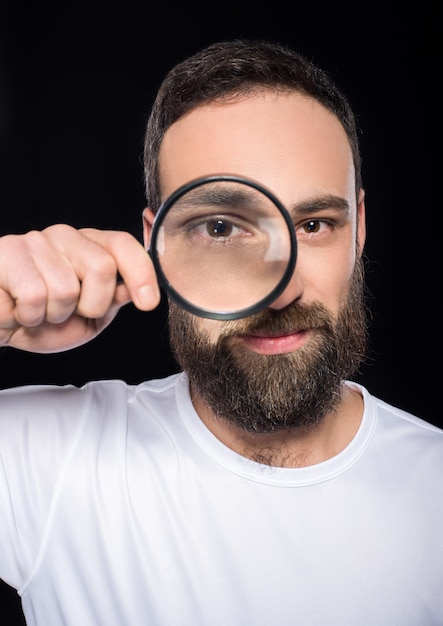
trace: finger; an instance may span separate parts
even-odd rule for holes
[[[0,289],[0,345],[4,345],[7,343],[12,332],[18,325],[15,316],[15,303],[8,292],[1,288]]]
[[[45,229],[44,234],[63,255],[68,261],[81,285],[76,303],[76,312],[85,318],[96,319],[104,316],[114,303],[117,280],[117,264],[111,253],[90,237],[86,237],[85,233],[64,225],[57,225]]]
[[[32,241],[37,238],[32,232],[25,236],[9,235],[2,238],[0,250],[0,286],[2,290],[1,324],[3,328],[11,327],[15,324],[31,327],[37,325],[45,319],[47,306],[47,287],[40,271],[33,260]]]
[[[79,278],[69,261],[52,243],[46,236],[44,232],[33,231],[25,235],[23,240],[26,244],[27,250],[39,275],[45,286],[45,294],[41,296],[45,298],[45,308],[44,319],[51,323],[60,323],[66,320],[76,309],[81,287]],[[29,299],[29,294],[24,293],[21,298]]]
[[[98,243],[111,253],[117,264],[117,269],[123,280],[125,285],[119,285],[115,295],[117,301],[127,302],[129,298],[140,310],[151,310],[160,304],[160,292],[154,268],[151,259],[141,244],[129,233],[121,231],[103,231],[87,229],[80,231]]]

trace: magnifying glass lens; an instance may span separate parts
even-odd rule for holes
[[[273,199],[255,187],[243,181],[220,179],[210,179],[178,195],[163,211],[157,226],[154,254],[170,294],[188,309],[204,317],[231,318],[244,316],[261,305],[285,280],[294,256],[293,239],[285,212]]]

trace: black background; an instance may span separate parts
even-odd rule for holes
[[[443,420],[437,399],[440,375],[441,338],[440,269],[437,238],[441,239],[441,200],[436,111],[439,97],[440,70],[437,46],[438,17],[425,4],[409,9],[402,3],[345,3],[329,2],[215,3],[169,2],[159,5],[149,2],[100,5],[96,3],[3,3],[0,16],[0,234],[25,231],[62,221],[74,225],[128,230],[141,240],[141,214],[144,204],[141,156],[145,123],[155,92],[165,72],[174,64],[212,41],[240,36],[272,39],[295,47],[330,72],[352,101],[362,131],[363,173],[367,204],[368,239],[366,251],[369,261],[367,279],[372,296],[371,357],[358,378],[372,393],[441,427]],[[89,379],[122,378],[132,383],[167,374],[176,369],[168,348],[164,303],[156,313],[139,313],[131,304],[120,312],[113,325],[91,344],[60,355],[33,355],[3,348],[0,352],[0,387],[40,382],[81,384]],[[19,624],[6,611],[15,604],[15,593],[0,586],[0,623]]]

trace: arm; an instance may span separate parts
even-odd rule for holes
[[[45,353],[67,350],[83,344],[97,336],[114,318],[121,307],[131,301],[141,310],[152,310],[159,304],[160,294],[151,260],[141,244],[128,233],[117,231],[103,231],[92,229],[77,230],[67,225],[55,225],[40,231],[33,231],[23,235],[6,235],[0,239],[0,346],[9,346],[28,351]],[[118,273],[124,282],[117,282]]]

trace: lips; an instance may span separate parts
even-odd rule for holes
[[[239,337],[241,343],[253,351],[265,355],[273,355],[290,353],[295,351],[302,347],[306,342],[311,333],[307,330],[302,330],[279,334],[267,334],[260,332],[252,334],[246,334]]]

